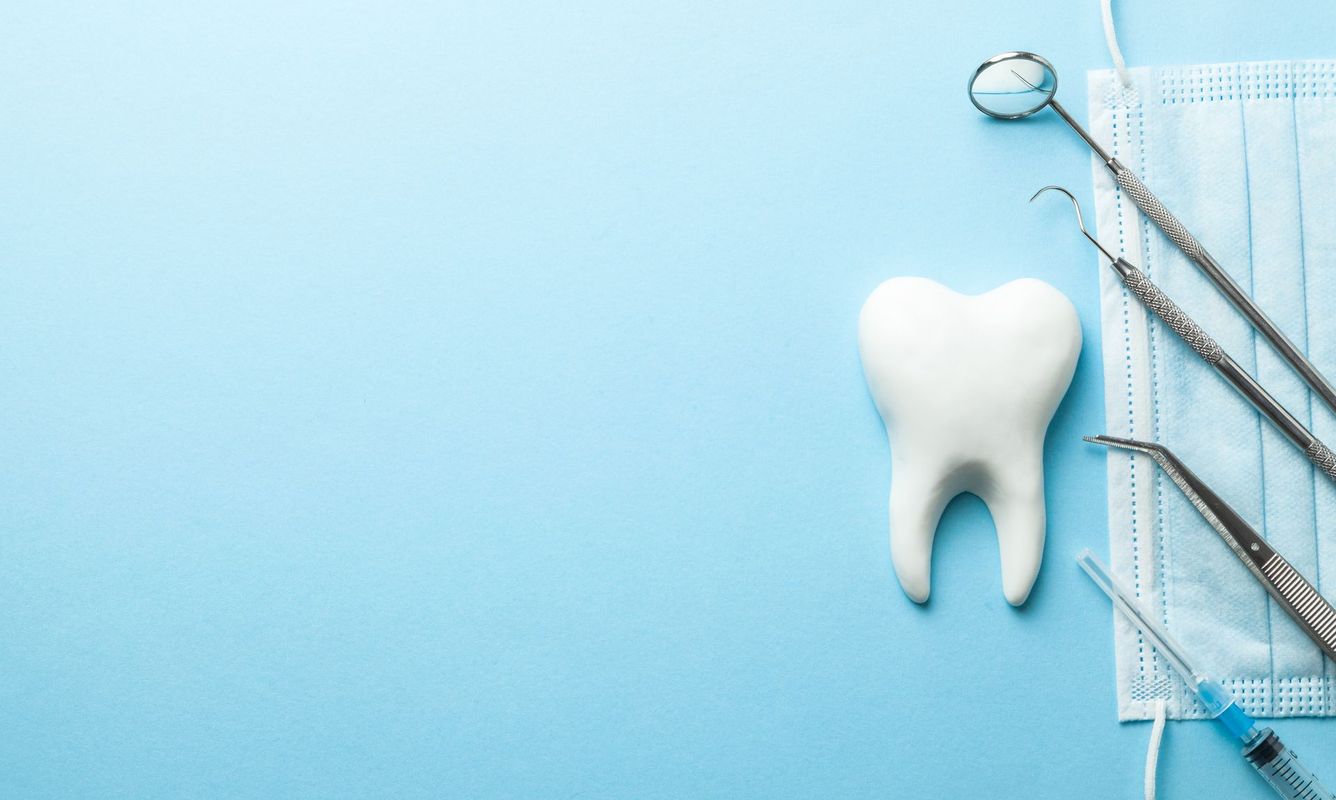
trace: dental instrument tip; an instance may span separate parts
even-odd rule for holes
[[[1078,222],[1078,226],[1082,234],[1104,255],[1112,262],[1118,261],[1110,252],[1106,250],[1094,236],[1090,234],[1084,223],[1081,208],[1077,199],[1071,192],[1062,186],[1054,185],[1049,185],[1039,189],[1030,199],[1030,203],[1045,191],[1052,190],[1060,192],[1068,198],[1074,207]]]
[[[1082,436],[1084,441],[1113,448],[1133,450],[1150,453],[1162,451],[1163,447],[1156,443],[1105,435]]]
[[[1033,202],[1039,195],[1048,190],[1055,190],[1064,193],[1075,202],[1075,199],[1068,190],[1063,187],[1056,185],[1047,185],[1035,192],[1030,199],[1029,202]],[[1079,216],[1079,203],[1078,205],[1078,218]]]

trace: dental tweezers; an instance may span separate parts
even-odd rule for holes
[[[1031,200],[1050,188],[1066,195],[1075,208],[1080,231],[1108,260],[1124,286],[1173,331],[1265,417],[1318,468],[1336,482],[1336,454],[1313,434],[1272,396],[1156,285],[1142,271],[1122,257],[1115,257],[1086,230],[1078,201],[1067,189],[1057,186],[1047,186],[1037,191]]]
[[[1296,570],[1259,535],[1239,514],[1192,472],[1167,448],[1159,444],[1103,435],[1083,437],[1087,442],[1145,453],[1163,470],[1271,596],[1328,657],[1336,661],[1336,610],[1301,573]]]

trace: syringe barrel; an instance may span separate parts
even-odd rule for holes
[[[1249,762],[1280,796],[1289,800],[1336,800],[1336,796],[1329,790],[1302,764],[1297,755],[1282,742],[1270,728],[1261,728],[1254,739],[1244,747],[1242,753]]]

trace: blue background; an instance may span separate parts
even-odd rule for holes
[[[1083,545],[1105,551],[1104,455],[1077,438],[1102,428],[1096,264],[1062,204],[1025,205],[1037,186],[1059,181],[1090,197],[1088,151],[1052,114],[1014,125],[986,121],[967,103],[963,86],[978,61],[1003,49],[1035,49],[1059,66],[1063,102],[1084,119],[1085,69],[1108,66],[1095,1],[1023,3],[259,3],[31,3],[1,10],[0,466],[0,797],[343,797],[609,798],[1139,797],[1147,725],[1115,723],[1110,613],[1070,558]],[[885,277],[924,274],[971,293],[1026,275],[1051,281],[1079,306],[1087,339],[1073,387],[1054,421],[1047,450],[1050,527],[1045,570],[1023,610],[1004,604],[990,519],[974,497],[952,504],[937,539],[932,602],[915,607],[894,583],[886,543],[887,442],[861,379],[854,330],[861,301]],[[1331,56],[1336,5],[1120,2],[1122,41],[1134,65]],[[1161,770],[1163,797],[1269,797],[1212,726],[1171,724]],[[1286,720],[1281,730],[1318,770],[1336,778],[1336,721]]]

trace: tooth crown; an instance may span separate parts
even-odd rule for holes
[[[1070,301],[1050,285],[1034,279],[1015,280],[978,296],[961,295],[929,279],[906,277],[884,281],[867,300],[860,315],[859,345],[868,386],[886,426],[892,454],[890,513],[892,561],[903,589],[916,603],[928,600],[932,543],[940,514],[948,501],[961,492],[975,493],[988,505],[998,534],[1004,593],[1009,602],[1018,606],[1026,600],[1037,576],[1042,555],[1045,526],[1042,453],[1045,431],[1071,379],[1082,342],[1079,319]]]

